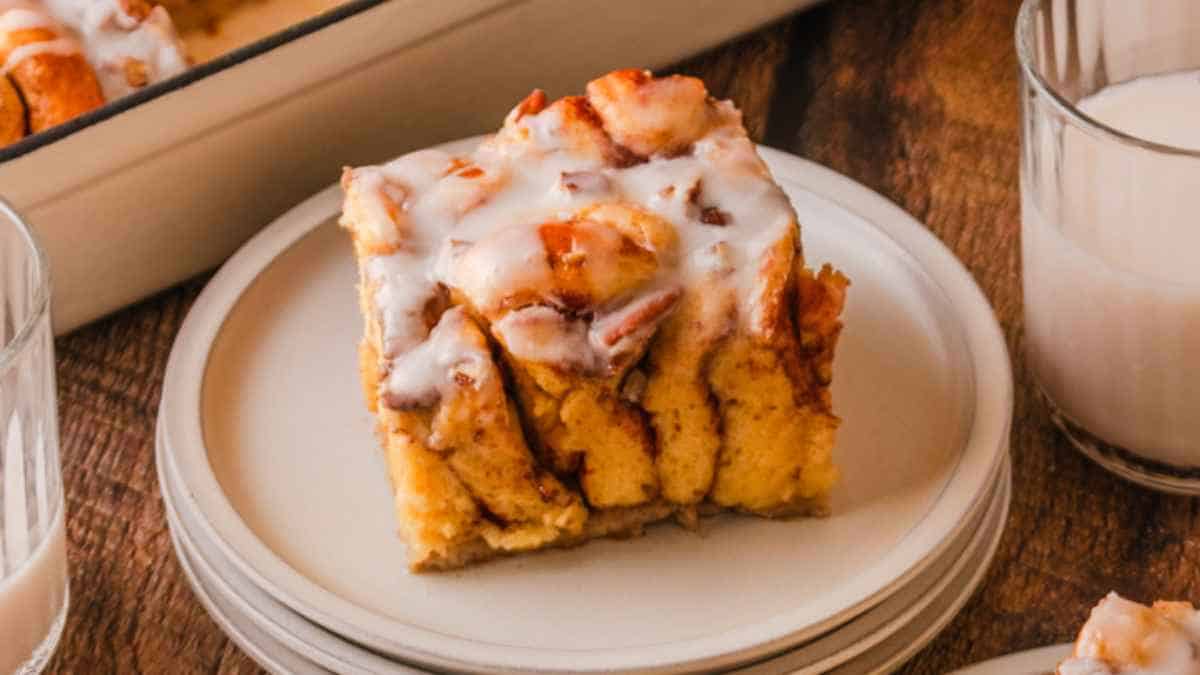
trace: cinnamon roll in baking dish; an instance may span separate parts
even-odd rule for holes
[[[202,60],[235,48],[338,5],[342,0],[85,0],[0,0],[0,147],[73,118],[113,100],[180,73],[190,66],[189,50]],[[224,20],[240,17],[235,35],[223,36]]]
[[[39,4],[17,0],[5,0],[0,6],[0,60],[7,81],[18,95],[19,107],[15,109],[24,121],[21,129],[35,132],[59,124],[103,104],[104,99],[96,76],[83,54],[80,42],[74,37]]]
[[[5,144],[59,124],[101,106],[104,102],[178,73],[188,66],[183,48],[164,9],[141,0],[0,0],[0,122],[0,142]]]
[[[451,568],[503,554],[579,543],[598,536],[637,534],[646,523],[673,517],[687,526],[703,515],[726,509],[764,516],[822,515],[837,474],[831,455],[838,421],[831,408],[832,363],[847,279],[827,266],[815,273],[804,263],[795,213],[756,152],[732,103],[711,99],[700,80],[627,69],[590,82],[586,94],[550,102],[537,90],[510,112],[501,130],[468,156],[421,150],[387,164],[345,171],[343,224],[352,234],[361,277],[360,298],[365,327],[359,364],[369,407],[375,412],[393,483],[397,516],[414,571]]]

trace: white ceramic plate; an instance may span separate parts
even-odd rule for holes
[[[969,543],[947,564],[941,562],[921,576],[923,581],[932,579],[932,583],[920,583],[907,586],[874,609],[823,638],[737,672],[741,675],[773,675],[786,672],[795,675],[817,675],[830,672],[839,667],[871,660],[898,665],[893,637],[899,634],[912,635],[918,628],[925,637],[917,648],[931,640],[962,608],[952,600],[972,594],[991,563],[1006,523],[1011,497],[1011,477],[1009,465],[1005,462],[995,493],[982,517],[972,525]],[[890,609],[886,614],[880,611],[886,606]],[[936,622],[937,629],[928,630]]]
[[[339,639],[295,614],[284,616],[285,625],[262,621],[261,609],[254,606],[262,597],[261,592],[249,594],[235,588],[228,571],[213,565],[200,553],[174,515],[169,515],[168,519],[171,530],[179,535],[172,538],[181,564],[190,568],[193,586],[198,585],[219,607],[225,619],[236,626],[246,639],[254,639],[259,651],[277,656],[283,650],[297,658],[296,663],[306,663],[311,669],[342,673],[372,673],[380,675],[417,675],[424,672],[401,664]],[[254,629],[254,638],[248,637],[250,628]]]
[[[214,278],[185,321],[169,362],[160,414],[175,453],[184,510],[200,514],[199,526],[241,572],[283,604],[337,633],[387,654],[436,667],[482,671],[676,670],[733,666],[802,643],[870,608],[911,580],[948,548],[983,495],[1006,448],[1013,393],[1007,352],[989,306],[957,259],[915,221],[879,196],[825,168],[772,150],[763,153],[800,213],[809,261],[833,261],[854,279],[835,376],[835,405],[845,421],[836,453],[844,474],[831,518],[782,522],[730,517],[714,519],[705,538],[671,527],[654,528],[646,537],[510,559],[445,575],[407,575],[403,547],[396,537],[387,479],[357,381],[355,346],[359,330],[350,247],[331,222],[341,201],[335,187],[298,206],[246,245]]]
[[[1073,644],[1061,644],[1012,654],[977,664],[955,672],[949,675],[1053,675],[1059,663],[1072,654]]]
[[[973,529],[971,541],[949,565],[940,562],[922,576],[940,579],[932,584],[918,583],[921,588],[906,588],[867,614],[877,614],[888,605],[911,602],[911,611],[901,612],[890,621],[874,621],[879,630],[864,630],[861,617],[810,644],[742,670],[746,674],[789,672],[798,675],[821,673],[859,657],[876,663],[862,672],[884,672],[902,663],[937,634],[962,606],[957,601],[969,596],[989,565],[1007,517],[1011,486],[1007,464],[984,518]],[[234,641],[243,642],[247,623],[260,636],[254,652],[276,653],[281,648],[338,672],[417,673],[414,669],[386,660],[309,624],[273,601],[255,588],[246,589],[244,578],[225,564],[209,566],[199,543],[191,541],[189,529],[182,524],[168,496],[172,489],[164,482],[169,520],[177,552],[199,594],[218,597],[227,614],[216,617],[223,626],[230,621],[242,627],[243,635]],[[1045,673],[1035,665],[1047,661],[1030,652],[975,667],[989,670],[965,672],[981,675],[1005,673],[1011,675],[1031,675]],[[917,632],[925,636],[923,641],[896,646],[886,640],[904,629],[906,636]],[[1033,664],[1030,669],[1011,669],[1023,664]],[[285,628],[275,623],[282,614]],[[939,608],[934,612],[924,612],[930,606]],[[967,587],[957,588],[955,583],[966,583]],[[936,622],[932,630],[927,623]],[[278,640],[281,628],[285,634]]]
[[[956,546],[952,556],[938,562],[914,582],[862,616],[797,649],[738,671],[747,674],[788,672],[803,675],[822,673],[860,656],[899,665],[894,646],[888,652],[886,639],[902,630],[924,629],[927,643],[936,633],[920,622],[947,621],[959,611],[956,605],[931,618],[922,612],[940,601],[942,607],[975,589],[954,587],[954,583],[968,583],[987,569],[1006,520],[1011,490],[1008,462],[1004,463],[993,497],[988,499],[986,513],[972,519],[964,546]],[[203,542],[190,539],[194,535],[184,523],[188,518],[174,510],[172,479],[162,469],[171,462],[169,448],[160,444],[160,474],[169,522],[178,553],[187,557],[185,563],[208,594],[217,596],[241,622],[253,624],[268,642],[257,647],[272,650],[283,648],[336,672],[360,672],[410,674],[418,671],[383,658],[316,627],[270,598],[217,556]],[[883,643],[883,655],[870,651]]]
[[[221,557],[196,539],[185,523],[187,517],[177,511],[170,466],[170,452],[162,437],[161,428],[156,441],[156,458],[159,480],[169,527],[177,554],[197,595],[205,597],[219,606],[218,624],[230,623],[243,633],[242,638],[247,639],[245,626],[252,626],[259,653],[277,654],[281,649],[297,656],[312,667],[321,667],[340,673],[372,673],[378,675],[416,675],[423,672],[387,659],[332,634],[291,611],[256,587]]]
[[[238,617],[226,601],[213,594],[199,579],[173,528],[170,534],[176,553],[176,557],[194,594],[210,616],[234,643],[265,669],[275,675],[321,675],[327,672],[302,658],[264,633],[248,620]]]
[[[1007,519],[1007,499],[1004,515],[988,547],[973,561],[964,566],[958,577],[949,586],[959,591],[941,595],[923,611],[908,625],[882,642],[873,649],[838,667],[828,671],[825,675],[885,675],[897,669],[932,641],[962,609],[981,584],[998,547],[1003,531],[1003,524]]]
[[[940,595],[960,592],[950,586],[967,564],[977,561],[979,551],[993,544],[999,536],[1008,505],[1010,480],[1008,462],[1003,463],[989,497],[950,551],[917,578],[872,609],[805,645],[745,669],[745,674],[785,672],[820,673],[860,655],[903,628]],[[313,662],[339,672],[414,673],[412,669],[387,660],[312,624],[268,596],[223,559],[219,551],[186,524],[195,519],[176,510],[175,486],[170,447],[159,433],[157,457],[160,481],[170,526],[205,586],[227,598],[227,603],[271,637]]]

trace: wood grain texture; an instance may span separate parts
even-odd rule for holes
[[[1016,64],[1011,40],[1017,0],[837,0],[680,64],[675,70],[705,77],[714,94],[736,100],[754,137],[827,165],[884,194],[922,221],[964,261],[996,309],[1014,359],[1017,390],[1013,445],[1015,493],[1008,529],[983,588],[941,637],[903,668],[906,674],[937,674],[1011,651],[1069,640],[1093,603],[1111,588],[1142,600],[1200,597],[1200,511],[1196,500],[1160,496],[1120,482],[1082,459],[1053,431],[1046,413],[1031,394],[1031,380],[1020,350],[1022,327],[1018,235]],[[229,642],[193,598],[171,550],[153,463],[154,426],[164,368],[171,342],[202,280],[165,293],[57,342],[73,601],[64,640],[49,673],[252,673],[258,667]]]

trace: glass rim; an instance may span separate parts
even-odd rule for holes
[[[44,251],[29,225],[9,202],[0,196],[0,218],[7,218],[25,241],[34,269],[36,287],[34,291],[32,307],[28,315],[10,340],[0,345],[0,373],[7,371],[12,362],[24,351],[35,333],[38,324],[46,315],[48,311],[51,283],[47,259]]]
[[[1047,100],[1077,126],[1089,134],[1142,150],[1162,154],[1200,159],[1200,149],[1185,148],[1149,140],[1120,130],[1104,123],[1080,110],[1075,104],[1065,98],[1044,78],[1034,62],[1032,33],[1035,14],[1048,0],[1023,0],[1018,15],[1015,31],[1016,49],[1021,70],[1026,82],[1030,83],[1036,92]]]

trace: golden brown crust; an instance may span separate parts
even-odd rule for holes
[[[713,283],[690,290],[675,313],[662,327],[647,358],[648,379],[641,405],[648,414],[657,439],[657,466],[664,498],[674,503],[695,504],[704,499],[711,490],[721,443],[721,424],[717,403],[707,379],[707,370],[713,351],[730,332],[734,323],[736,301],[732,293]]]
[[[577,499],[550,473],[538,467],[525,443],[516,409],[503,390],[499,373],[494,364],[487,367],[494,372],[480,382],[465,382],[439,403],[430,424],[429,448],[447,458],[450,468],[498,527],[519,529],[528,524],[548,527],[546,538],[556,538],[558,529],[578,530],[584,515]],[[465,338],[482,350],[488,349],[485,338],[473,321],[467,320],[462,327]]]
[[[35,133],[59,125],[102,106],[105,102],[90,65],[80,56],[63,56],[52,54],[32,56],[14,67],[10,75],[19,88],[28,107],[30,132]]]
[[[709,378],[721,416],[722,442],[714,484],[709,498],[718,505],[768,515],[779,515],[811,511],[823,497],[837,475],[828,456],[838,421],[821,410],[797,400],[798,387],[787,367],[788,352],[763,345],[748,336],[737,336],[724,343],[713,357]]]
[[[593,511],[579,533],[562,537],[546,544],[541,548],[558,549],[576,547],[596,538],[608,538],[621,539],[640,536],[648,525],[661,522],[685,512],[684,508],[660,501],[640,506]],[[419,572],[443,571],[511,555],[520,551],[492,548],[484,539],[477,539],[463,544],[452,551],[441,552],[410,564],[412,571]],[[714,511],[703,515],[714,515]]]
[[[587,515],[578,498],[553,475],[537,465],[524,440],[517,411],[503,391],[500,374],[490,359],[475,376],[476,381],[462,381],[436,404],[403,410],[382,403],[377,394],[383,373],[377,366],[380,345],[369,337],[379,332],[370,330],[360,349],[360,368],[369,403],[375,406],[385,444],[403,535],[417,550],[412,563],[419,568],[424,560],[453,560],[459,549],[472,550],[481,539],[491,550],[514,551],[535,548],[581,531]],[[462,340],[486,351],[486,339],[469,317],[452,326]]]
[[[32,54],[13,65],[8,75],[20,93],[28,111],[28,126],[30,133],[36,133],[67,121],[103,105],[104,98],[94,72],[82,54],[46,51]],[[38,27],[0,33],[0,63],[7,61],[14,50],[23,46],[58,40],[63,37],[51,29]]]
[[[670,156],[681,153],[708,130],[712,115],[710,108],[705,103],[709,95],[699,79],[676,75],[657,79],[645,70],[627,69],[613,72],[589,83],[587,87],[587,100],[603,121],[603,127],[613,142],[639,156],[665,155]]]
[[[0,76],[0,147],[16,142],[26,135],[26,112],[24,104],[11,80],[6,76]]]
[[[834,356],[843,325],[840,317],[844,307],[849,279],[826,263],[816,276],[799,261],[796,272],[797,288],[796,324],[800,350],[806,355],[806,362],[809,373],[807,398],[820,400],[826,411],[832,410],[829,387],[833,379],[832,368]]]

